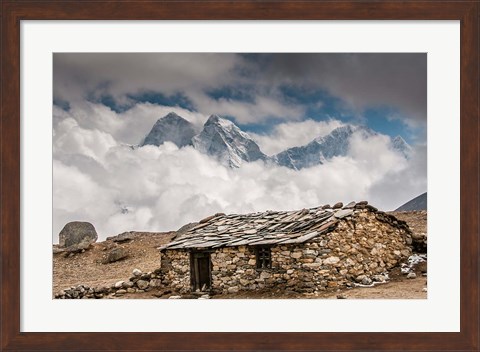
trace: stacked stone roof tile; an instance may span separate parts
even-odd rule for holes
[[[222,213],[216,214],[202,220],[195,226],[169,243],[159,248],[160,250],[173,249],[201,249],[249,245],[267,245],[303,243],[334,229],[337,223],[341,219],[350,217],[365,208],[376,213],[379,220],[388,222],[395,226],[406,227],[405,223],[369,205],[365,200],[358,203],[352,202],[344,206],[339,202],[332,207],[328,205],[294,211],[270,211],[239,215],[235,214],[226,215]]]

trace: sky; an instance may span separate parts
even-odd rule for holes
[[[286,54],[184,53],[55,53],[53,59],[53,239],[56,244],[61,229],[69,221],[89,221],[96,227],[100,240],[125,231],[169,231],[219,211],[238,213],[279,209],[299,209],[337,201],[366,200],[383,210],[391,210],[427,190],[426,156],[427,146],[427,54],[417,53],[328,54],[322,53]],[[242,165],[240,169],[228,169],[190,147],[179,149],[170,142],[158,147],[147,146],[133,150],[127,146],[140,143],[156,121],[172,111],[193,123],[200,130],[210,114],[217,114],[231,120],[250,135],[267,155],[273,155],[290,147],[304,145],[344,124],[364,125],[379,133],[373,138],[351,140],[348,154],[316,167],[295,171],[256,162]],[[403,158],[389,148],[389,141],[399,134],[414,148],[410,159]]]

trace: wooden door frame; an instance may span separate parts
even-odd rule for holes
[[[190,253],[190,284],[192,292],[196,291],[197,288],[197,281],[199,281],[200,274],[198,268],[198,257],[195,256],[198,254],[206,254],[208,257],[209,264],[208,268],[209,280],[208,286],[208,290],[211,290],[212,286],[212,267],[211,256],[212,250],[192,250]],[[198,287],[199,288],[201,291],[201,287]]]

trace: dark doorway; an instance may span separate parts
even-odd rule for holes
[[[191,252],[191,282],[193,291],[201,290],[199,291],[208,291],[211,287],[211,269],[210,252]]]

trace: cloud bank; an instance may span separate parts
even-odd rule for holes
[[[58,242],[58,233],[67,222],[76,220],[93,222],[101,240],[124,231],[162,231],[175,230],[187,223],[199,220],[215,212],[236,213],[313,207],[321,204],[364,199],[385,210],[391,210],[426,190],[426,148],[418,147],[409,161],[390,149],[389,136],[377,135],[366,139],[359,134],[352,139],[348,156],[335,158],[323,165],[298,171],[276,166],[267,166],[261,162],[247,163],[238,169],[229,169],[190,147],[179,149],[169,142],[159,147],[149,146],[133,149],[126,145],[127,139],[125,130],[131,128],[136,114],[155,115],[160,107],[144,105],[139,106],[132,112],[118,114],[91,103],[87,114],[83,109],[73,109],[68,113],[59,109],[55,109],[53,178],[54,186],[53,202],[54,212],[53,227],[54,243]],[[307,131],[325,133],[339,122],[333,119],[327,123],[304,122],[279,125],[271,136],[262,136],[262,143],[272,149],[309,138]],[[200,121],[203,115],[191,113],[189,119]],[[298,135],[289,139],[285,136],[297,129]],[[136,143],[143,137],[139,130]]]

